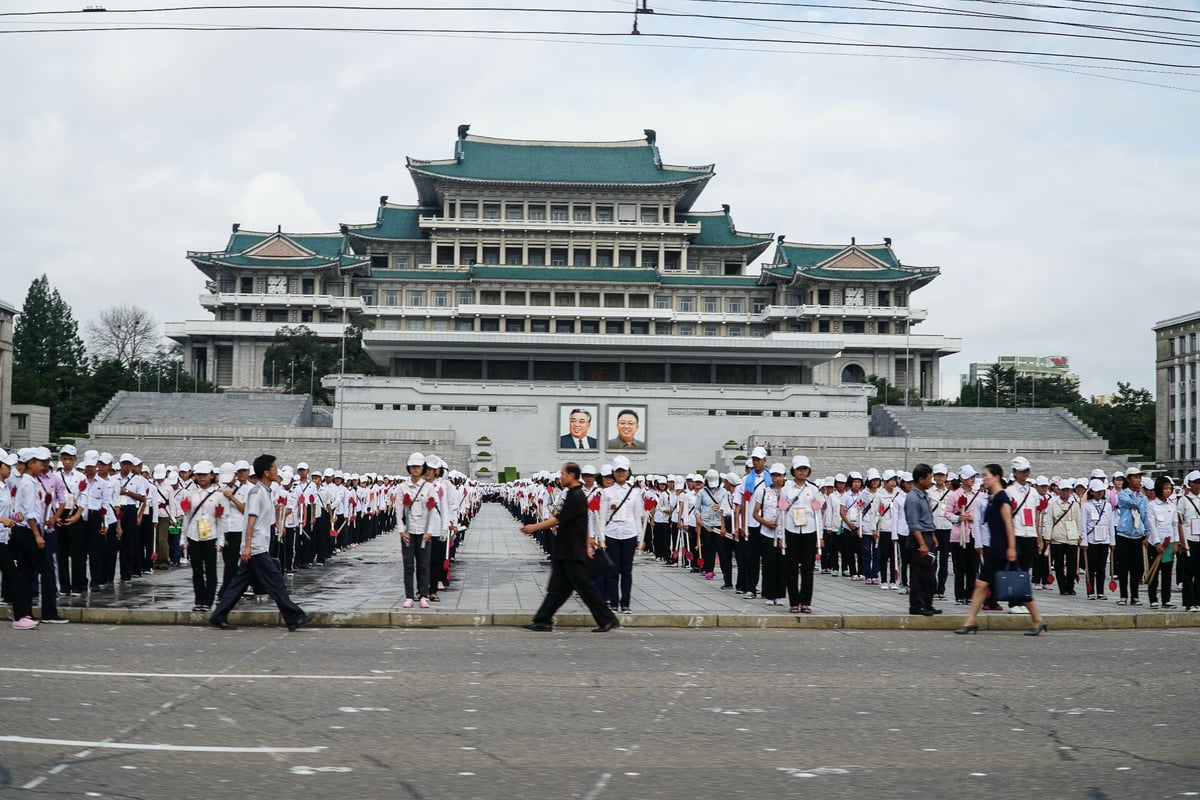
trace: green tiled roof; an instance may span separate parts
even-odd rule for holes
[[[389,204],[384,204],[379,207],[376,224],[356,225],[347,226],[349,235],[366,238],[390,240],[420,240],[428,237],[420,230],[420,216],[425,215],[433,215],[437,213],[434,209],[417,206],[404,206]]]
[[[852,248],[880,261],[886,266],[895,267],[901,266],[890,247],[884,244],[878,245],[794,245],[783,243],[778,249],[776,257],[779,261],[781,255],[788,265],[798,268],[814,267]]]
[[[517,267],[482,265],[477,264],[468,269],[472,278],[487,280],[515,280],[538,281],[623,283],[657,283],[660,278],[656,269],[630,268],[577,267],[554,266],[550,267],[522,266]]]
[[[919,272],[903,269],[884,269],[878,270],[848,269],[844,270],[817,268],[801,270],[802,274],[809,277],[838,280],[855,281],[879,281],[900,280],[919,276]]]
[[[689,243],[694,247],[735,248],[754,248],[765,249],[772,242],[773,234],[756,234],[737,231],[730,214],[723,212],[707,212],[682,215],[678,221],[692,223],[698,223],[701,227],[701,232]]]
[[[344,238],[339,234],[295,234],[276,232],[269,233],[246,231],[236,231],[231,237],[224,252],[229,255],[242,253],[276,236],[291,242],[320,256],[335,258],[344,251]]]
[[[346,250],[346,238],[340,234],[292,234],[280,232],[257,232],[236,230],[231,236],[224,251],[188,252],[188,258],[200,268],[222,266],[282,269],[297,269],[352,268],[368,263],[368,259],[356,256]],[[285,256],[273,255],[256,255],[247,252],[273,239],[277,239],[307,251],[312,255]]]
[[[409,169],[441,176],[473,180],[554,183],[660,184],[709,178],[713,173],[712,166],[674,168],[662,165],[657,147],[643,140],[605,143],[533,142],[467,136],[456,142],[455,159],[447,161],[424,161],[409,158]]]

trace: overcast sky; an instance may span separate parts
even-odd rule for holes
[[[470,123],[475,134],[514,138],[577,140],[633,140],[652,127],[668,164],[717,164],[698,210],[729,204],[740,228],[816,243],[878,242],[889,235],[903,263],[940,266],[943,275],[913,297],[930,315],[915,331],[963,338],[963,354],[943,360],[943,396],[954,397],[965,364],[1007,354],[1069,356],[1087,395],[1111,392],[1120,380],[1153,387],[1153,322],[1198,309],[1200,280],[1192,237],[1200,233],[1199,79],[1184,68],[1141,67],[1142,72],[1079,66],[1060,58],[1005,56],[1025,64],[893,49],[866,58],[836,45],[853,41],[1085,53],[1200,65],[1195,49],[1001,34],[851,27],[826,20],[963,25],[971,20],[741,4],[664,0],[657,10],[807,19],[822,24],[744,23],[641,16],[641,31],[829,41],[807,47],[633,37],[573,41],[304,32],[120,32],[0,34],[0,208],[6,233],[0,298],[19,307],[31,280],[46,272],[83,324],[103,307],[129,301],[150,309],[159,321],[207,318],[198,301],[204,277],[184,258],[187,250],[221,249],[234,222],[258,230],[322,231],[373,220],[379,194],[401,203],[416,201],[404,157],[450,158],[457,124]],[[0,18],[0,31],[106,23],[220,23],[629,32],[633,16],[279,11]],[[1010,13],[1199,33],[1197,24],[1060,12],[1015,5]],[[632,3],[562,0],[547,7],[629,11]],[[53,1],[0,2],[0,11],[53,8]],[[940,6],[980,9],[969,0]]]

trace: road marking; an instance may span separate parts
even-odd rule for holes
[[[34,789],[42,783],[46,781],[46,776],[40,776],[30,781],[26,784],[21,787],[23,789]]]
[[[390,680],[392,676],[380,675],[363,676],[359,675],[292,675],[270,674],[226,674],[204,673],[148,673],[71,670],[0,667],[0,672],[9,672],[108,677],[170,678],[183,679],[256,679],[327,680]]]
[[[263,753],[267,754],[290,753],[315,753],[323,751],[328,748],[322,746],[306,747],[244,747],[222,746],[201,746],[107,742],[94,742],[75,740],[51,739],[16,736],[0,736],[0,742],[111,749],[146,751],[197,752],[216,753]]]

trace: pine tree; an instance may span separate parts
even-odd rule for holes
[[[53,439],[63,432],[86,429],[87,420],[81,420],[74,396],[81,380],[87,377],[84,346],[78,334],[78,326],[71,308],[50,284],[46,276],[42,275],[31,284],[14,327],[13,340],[13,403],[43,405],[51,408],[51,435]]]

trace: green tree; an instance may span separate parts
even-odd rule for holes
[[[13,334],[13,378],[12,391],[14,403],[43,405],[51,408],[50,436],[57,439],[63,432],[85,430],[88,419],[76,396],[82,384],[88,377],[84,345],[78,334],[78,325],[71,308],[51,285],[46,275],[33,280],[26,295],[21,312],[16,321]]]
[[[283,327],[277,331],[273,342],[264,355],[263,378],[268,385],[273,385],[288,393],[312,393],[314,404],[332,404],[333,392],[321,386],[321,377],[338,372],[342,355],[341,340],[322,339],[306,326],[301,325],[294,327]],[[362,329],[350,326],[345,339],[345,373],[379,375],[382,370],[362,349]]]
[[[1017,376],[1014,368],[993,364],[978,382],[962,386],[957,405],[964,407],[991,407],[995,408],[1032,407],[1067,407],[1083,401],[1074,382],[1062,376]]]
[[[905,405],[905,391],[892,385],[884,378],[873,374],[868,375],[865,382],[875,385],[877,391],[875,397],[868,399],[868,409],[876,404],[895,405]],[[923,401],[916,389],[908,389],[908,404],[914,406],[921,405]]]
[[[1156,404],[1150,391],[1144,388],[1133,388],[1130,383],[1118,382],[1118,388],[1110,405],[1081,401],[1071,406],[1070,410],[1103,438],[1107,439],[1111,450],[1141,455],[1144,459],[1152,461],[1156,458],[1155,419]]]

